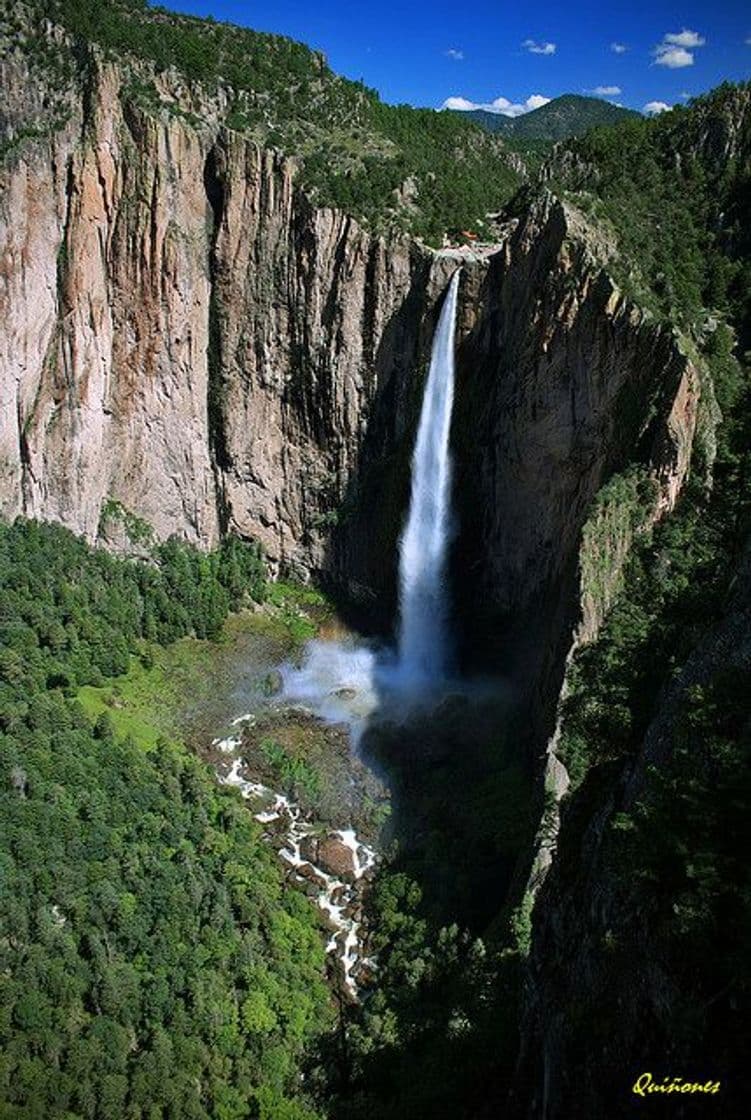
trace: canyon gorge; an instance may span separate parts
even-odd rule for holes
[[[500,707],[481,701],[471,719],[455,694],[418,729],[383,728],[367,711],[362,743],[394,783],[397,825],[415,848],[434,827],[435,805],[408,817],[406,792],[425,781],[427,790],[463,732],[476,737],[478,789],[497,733],[526,781],[526,837],[513,859],[476,856],[475,880],[457,885],[457,897],[484,896],[465,915],[475,937],[509,914],[535,912],[521,968],[517,1052],[479,1117],[495,1115],[501,1099],[519,1117],[599,1115],[608,1098],[603,1072],[625,1046],[629,1063],[641,1057],[641,1016],[662,1023],[645,1037],[660,1041],[684,995],[668,964],[649,964],[650,943],[601,853],[616,814],[633,813],[649,787],[649,769],[674,757],[673,728],[692,688],[707,687],[720,663],[745,673],[748,663],[748,561],[733,556],[734,581],[714,630],[701,633],[662,691],[624,769],[600,767],[591,786],[572,773],[565,745],[567,696],[577,694],[576,659],[596,644],[623,591],[633,550],[672,519],[689,488],[710,496],[724,415],[705,343],[718,326],[656,311],[642,276],[630,275],[615,225],[595,212],[575,149],[552,156],[540,174],[522,170],[513,198],[500,197],[481,242],[435,246],[406,230],[385,230],[321,201],[305,180],[304,159],[227,122],[233,90],[191,82],[176,67],[162,68],[81,41],[51,20],[43,25],[49,50],[76,58],[77,78],[58,86],[30,53],[11,49],[0,60],[0,131],[7,141],[0,180],[0,516],[57,523],[106,553],[147,563],[154,549],[173,539],[209,554],[231,539],[260,545],[270,576],[324,589],[344,620],[376,643],[397,641],[399,549],[410,499],[411,466],[431,351],[444,301],[456,296],[455,379],[450,439],[452,523],[445,528],[452,650],[459,676],[498,687]],[[622,976],[612,988],[623,1014],[611,1021],[601,1069],[583,1057],[568,1015],[612,998],[604,939],[611,929],[628,928],[650,991],[633,1000]],[[728,94],[732,108],[697,110],[696,151],[709,169],[748,165],[749,90]],[[250,789],[234,761],[225,782]]]

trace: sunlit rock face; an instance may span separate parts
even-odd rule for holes
[[[148,525],[158,540],[175,535],[207,548],[228,531],[261,541],[273,569],[324,581],[387,635],[397,616],[397,555],[409,499],[412,453],[440,300],[459,263],[463,277],[457,307],[457,377],[450,445],[454,466],[450,588],[461,663],[513,672],[527,694],[556,695],[564,657],[581,614],[577,570],[582,527],[594,496],[609,475],[639,460],[656,480],[655,515],[673,504],[687,472],[700,395],[699,376],[671,333],[652,324],[620,294],[607,273],[614,247],[576,211],[543,192],[498,227],[496,248],[477,253],[435,252],[406,237],[375,237],[342,211],[314,208],[298,185],[296,162],[220,125],[211,104],[202,104],[173,74],[159,77],[160,96],[174,108],[146,109],[133,98],[124,70],[93,55],[87,87],[70,90],[67,121],[50,140],[26,140],[5,156],[0,185],[0,410],[0,512],[56,520],[110,547],[135,550],[132,529]],[[15,91],[1,122],[6,129],[40,113],[46,93],[18,55],[3,61],[3,86]]]
[[[6,157],[0,183],[0,306],[4,315],[0,353],[0,509],[8,518],[20,513],[59,521],[96,541],[115,502],[151,526],[158,539],[174,534],[208,548],[227,530],[261,541],[271,562],[305,577],[334,565],[328,544],[361,460],[374,409],[398,407],[384,427],[386,443],[413,418],[398,406],[433,332],[433,307],[454,267],[409,240],[374,238],[344,213],[313,208],[296,185],[296,163],[212,122],[211,104],[197,118],[188,93],[175,78],[160,78],[160,94],[180,111],[146,111],[129,94],[129,74],[92,56],[89,86],[71,90],[68,121],[51,140],[26,141]],[[25,92],[20,105],[9,105],[7,127],[42,100],[44,91],[20,58],[3,62],[2,87]]]
[[[0,501],[3,513],[53,518],[97,540],[113,501],[152,526],[158,538],[174,534],[208,547],[226,530],[260,539],[271,561],[304,576],[326,572],[356,597],[395,591],[395,545],[406,509],[410,458],[439,300],[458,262],[450,252],[435,253],[407,238],[376,238],[341,211],[314,209],[296,184],[296,162],[213,123],[210,104],[199,122],[189,92],[173,77],[161,77],[161,96],[187,112],[147,111],[131,98],[126,75],[119,66],[94,59],[88,89],[70,92],[69,119],[51,140],[27,141],[5,157],[0,188],[0,303],[2,307]],[[460,365],[454,433],[462,526],[484,521],[474,536],[496,598],[507,600],[567,561],[581,512],[614,457],[613,432],[625,456],[640,422],[622,431],[618,394],[625,386],[661,386],[663,422],[686,366],[670,338],[660,339],[599,275],[591,230],[548,199],[499,231],[498,252],[462,256],[465,279],[459,305]],[[45,92],[19,58],[3,61],[3,86],[16,91],[6,117],[33,115]],[[677,489],[684,466],[666,438],[664,464]],[[544,556],[564,517],[569,528],[556,557]],[[497,549],[499,524],[504,523],[505,548]],[[690,428],[690,399],[679,422]]]

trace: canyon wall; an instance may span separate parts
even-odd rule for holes
[[[543,190],[498,222],[496,245],[478,252],[434,251],[404,236],[376,237],[343,212],[313,207],[298,183],[297,162],[219,124],[222,92],[206,100],[170,71],[158,77],[159,104],[144,101],[132,71],[89,50],[84,78],[66,88],[59,126],[47,131],[49,91],[18,54],[3,60],[6,148],[0,171],[0,305],[4,326],[0,348],[0,512],[59,521],[94,542],[135,551],[146,533],[211,547],[227,531],[260,541],[274,569],[326,581],[348,602],[359,602],[384,629],[393,618],[397,541],[407,501],[412,443],[438,305],[453,270],[463,265],[458,327],[458,376],[453,432],[456,520],[452,572],[463,659],[507,672],[534,704],[542,730],[549,725],[574,627],[580,619],[579,543],[594,497],[608,477],[636,461],[655,484],[652,517],[672,506],[687,471],[700,397],[700,377],[672,332],[653,323],[619,293],[607,270],[616,248],[577,211]],[[595,632],[603,606],[584,603],[585,629]]]
[[[671,510],[686,478],[697,431],[707,434],[714,416],[711,387],[675,331],[651,319],[620,292],[609,271],[618,249],[572,205],[534,191],[499,221],[496,245],[481,252],[436,252],[404,236],[377,237],[341,211],[314,208],[299,185],[296,161],[220,124],[218,114],[172,74],[159,78],[161,106],[144,103],[124,68],[91,52],[85,83],[69,90],[59,128],[34,130],[48,115],[47,92],[16,56],[0,62],[6,99],[0,120],[6,143],[0,171],[0,514],[57,520],[96,543],[136,552],[145,532],[211,547],[227,532],[260,541],[274,569],[327,582],[346,603],[357,603],[385,630],[394,618],[397,540],[407,505],[412,444],[438,306],[452,272],[463,265],[457,329],[458,369],[452,436],[456,522],[450,569],[462,663],[505,674],[523,716],[519,738],[542,786],[545,766],[560,794],[567,780],[549,745],[567,659],[574,644],[594,639],[616,587],[633,532]],[[530,982],[521,1076],[532,1078],[535,1114],[573,1107],[566,1078],[565,1020],[576,979],[585,975],[607,921],[588,925],[573,894],[557,897],[561,876],[549,885],[529,976],[547,953],[572,964],[569,980]],[[631,518],[612,521],[597,500],[608,480],[637,471],[644,499]],[[618,918],[623,901],[607,893],[596,858],[604,819],[596,819],[585,836],[588,892]],[[606,987],[607,967],[594,978]]]
[[[713,937],[697,951],[694,907],[702,894],[687,891],[677,870],[656,889],[643,847],[630,850],[622,844],[642,810],[663,796],[653,829],[677,830],[657,774],[668,780],[681,773],[680,791],[696,789],[698,772],[707,788],[721,790],[723,823],[742,803],[713,758],[716,742],[696,718],[696,695],[710,694],[718,681],[731,680],[733,701],[740,705],[751,667],[751,550],[748,543],[733,570],[732,590],[717,619],[661,693],[654,715],[636,752],[622,764],[596,766],[565,817],[553,869],[541,887],[535,909],[534,930],[525,975],[520,1057],[508,1110],[513,1117],[632,1116],[633,1084],[648,1069],[661,1082],[664,1076],[721,1083],[726,1114],[736,1116],[735,1099],[743,1096],[747,1029],[746,1006],[736,984],[715,979],[723,967],[733,968],[714,939],[737,932],[734,913],[721,889],[712,895]],[[706,858],[701,836],[683,849],[691,877]],[[703,800],[698,811],[711,815],[718,807]],[[697,1106],[684,1106],[677,1115],[698,1115]],[[687,913],[685,936],[676,934]]]
[[[370,236],[342,213],[313,209],[295,186],[295,163],[234,134],[171,108],[149,112],[129,93],[122,69],[99,60],[65,126],[48,138],[26,140],[5,158],[0,195],[0,307],[3,313],[0,508],[5,517],[21,515],[57,520],[94,541],[113,529],[105,515],[120,508],[151,526],[159,540],[174,534],[208,548],[226,530],[259,539],[271,560],[304,575],[320,569],[334,511],[358,456],[373,399],[386,381],[411,372],[422,337],[422,323],[448,276],[407,239],[388,243]],[[28,78],[18,64],[6,66],[3,84],[18,90]]]

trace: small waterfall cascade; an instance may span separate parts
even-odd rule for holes
[[[454,352],[456,310],[460,273],[458,269],[452,277],[441,312],[434,339],[412,463],[411,499],[407,521],[400,542],[399,571],[400,620],[399,643],[399,674],[404,684],[423,686],[438,682],[446,675],[449,655],[447,629],[449,607],[446,584],[446,557],[451,534],[451,469],[449,442],[454,390],[455,359]]]

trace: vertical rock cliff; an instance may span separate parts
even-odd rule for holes
[[[162,107],[144,105],[128,72],[91,52],[77,98],[71,95],[67,123],[48,137],[23,139],[4,157],[0,215],[3,250],[2,461],[0,492],[3,514],[53,518],[96,540],[107,531],[107,512],[120,507],[149,524],[159,539],[174,534],[208,547],[229,530],[261,540],[271,560],[305,575],[329,571],[338,581],[380,592],[392,577],[382,551],[392,548],[402,514],[410,434],[438,298],[458,261],[403,238],[377,239],[340,211],[314,209],[296,183],[296,162],[214,123],[210,105],[198,119],[195,100],[173,75],[161,77]],[[619,392],[640,375],[669,394],[676,388],[670,340],[655,343],[604,281],[583,275],[576,253],[566,256],[563,212],[549,201],[505,235],[504,247],[488,261],[466,261],[462,306],[463,342],[457,445],[460,480],[462,520],[462,550],[474,565],[480,554],[495,605],[524,600],[569,561],[586,505],[617,456],[609,441]],[[45,96],[18,58],[4,63],[4,86],[15,91],[17,118]],[[525,517],[546,478],[563,491],[545,499],[543,516]],[[375,516],[359,517],[363,494],[381,496]],[[481,435],[463,449],[461,426]],[[551,549],[565,521],[564,549]]]
[[[464,268],[459,311],[459,361],[454,429],[456,527],[452,571],[464,660],[508,673],[533,715],[531,741],[536,752],[548,734],[574,628],[593,634],[607,602],[580,601],[579,556],[584,526],[596,495],[608,478],[636,463],[653,485],[651,519],[672,507],[688,469],[701,392],[700,375],[671,330],[654,325],[619,293],[607,271],[616,248],[574,209],[545,192],[531,197],[498,227],[496,248],[478,254],[433,251],[406,237],[378,238],[341,211],[315,208],[299,186],[296,162],[219,123],[226,90],[206,99],[170,70],[156,77],[157,103],[140,93],[138,67],[115,63],[88,45],[76,77],[65,87],[59,127],[42,130],[50,84],[18,53],[3,61],[3,84],[8,90],[0,199],[0,303],[2,307],[0,505],[3,515],[49,518],[113,547],[128,547],[129,527],[147,525],[158,540],[174,535],[209,548],[227,531],[259,540],[273,566],[327,581],[374,610],[383,625],[394,613],[396,543],[406,507],[411,446],[438,301],[458,264]],[[612,560],[616,570],[629,544],[623,536]]]
[[[150,525],[160,539],[173,534],[209,547],[221,531],[237,531],[261,541],[271,559],[305,575],[325,568],[326,541],[358,458],[375,399],[391,381],[411,375],[427,342],[425,320],[450,273],[414,242],[374,238],[341,212],[313,209],[295,183],[295,162],[238,134],[189,117],[174,100],[162,111],[147,110],[132,96],[121,68],[94,58],[80,102],[65,129],[46,140],[30,138],[9,155],[2,169],[2,300],[4,310],[2,512],[56,519],[96,541],[104,512],[114,501]],[[17,65],[4,78],[18,88],[25,76]]]
[[[435,251],[408,236],[378,236],[341,210],[316,207],[301,186],[298,161],[223,123],[231,90],[203,96],[171,70],[153,77],[159,100],[142,95],[138,70],[78,43],[80,70],[55,100],[46,80],[17,52],[0,61],[5,104],[0,115],[0,514],[54,520],[107,547],[137,550],[144,532],[212,548],[225,533],[260,541],[274,570],[327,582],[345,605],[358,604],[372,627],[387,630],[395,617],[397,544],[408,500],[410,458],[433,330],[449,277],[461,265],[456,392],[452,436],[455,523],[451,560],[452,593],[462,666],[501,675],[512,694],[518,751],[537,780],[538,808],[552,814],[516,877],[541,899],[528,973],[518,1102],[520,1115],[573,1116],[582,1099],[593,1116],[607,1104],[570,1021],[608,1003],[612,927],[631,930],[645,989],[633,997],[621,971],[616,992],[623,1037],[633,1043],[645,1015],[656,1040],[680,998],[672,974],[650,958],[627,892],[610,884],[605,851],[611,823],[639,800],[646,765],[670,757],[672,719],[691,686],[702,685],[722,657],[747,666],[747,570],[725,618],[666,692],[637,761],[600,790],[557,847],[558,808],[569,779],[556,754],[556,722],[571,652],[594,640],[616,595],[633,538],[673,509],[692,468],[692,451],[699,443],[710,460],[717,411],[710,379],[688,340],[629,300],[612,278],[619,246],[575,207],[541,188],[521,196],[498,219],[495,243],[479,252]],[[591,1078],[580,1097],[568,1069]]]

